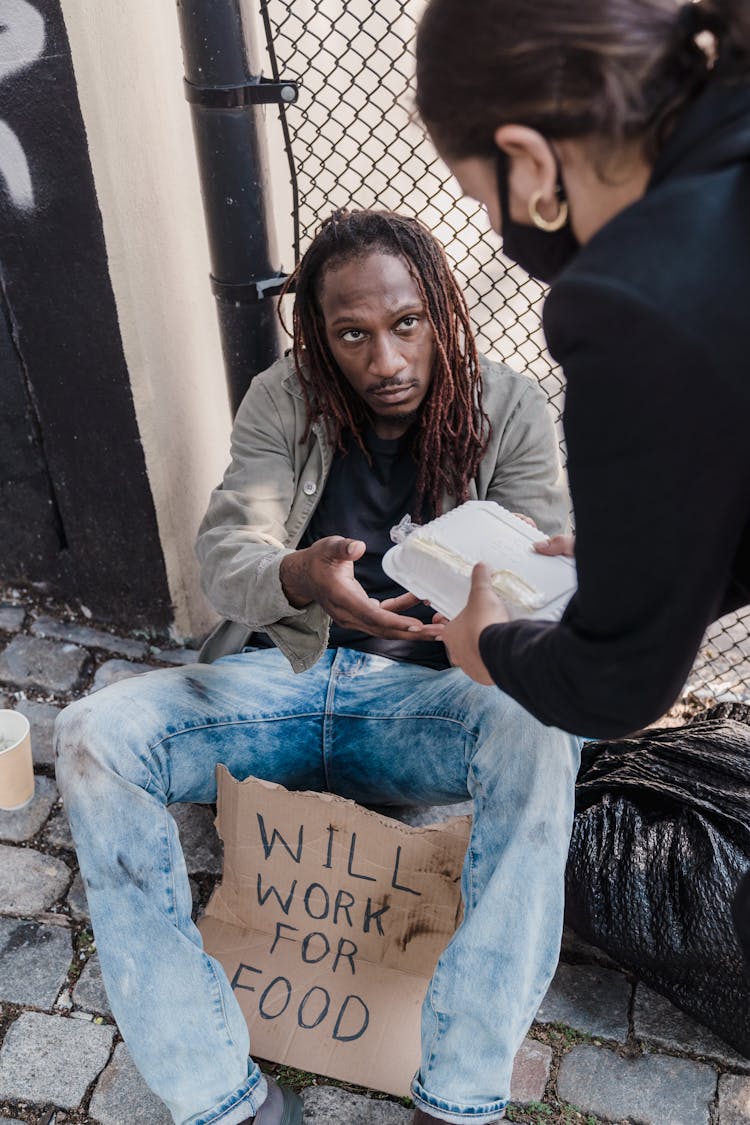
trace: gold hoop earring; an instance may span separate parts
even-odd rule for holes
[[[537,208],[540,200],[544,194],[542,190],[536,190],[529,199],[528,207],[529,215],[534,226],[546,232],[555,232],[561,229],[568,221],[568,203],[564,200],[560,202],[558,215],[552,220],[546,220],[539,213]]]

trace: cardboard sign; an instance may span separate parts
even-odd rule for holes
[[[223,881],[213,894],[199,927],[207,950],[223,964],[248,1024],[253,1055],[400,1096],[407,1095],[420,1058],[420,1009],[432,970],[461,917],[460,877],[471,828],[468,816],[437,825],[414,829],[331,794],[289,792],[281,786],[251,778],[240,783],[219,766],[217,827],[225,846]]]

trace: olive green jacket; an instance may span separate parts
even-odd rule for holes
[[[327,646],[330,618],[317,603],[297,610],[286,599],[278,573],[282,557],[296,548],[324,490],[334,453],[321,422],[314,424],[306,442],[300,440],[306,425],[306,406],[291,358],[285,357],[254,379],[238,411],[231,439],[231,462],[221,485],[213,492],[198,534],[197,552],[202,568],[202,585],[213,607],[225,618],[204,644],[200,659],[209,661],[242,650],[253,630],[264,629],[298,672],[313,666]],[[560,465],[555,431],[544,394],[533,380],[515,373],[503,364],[482,360],[483,404],[491,423],[491,436],[469,498],[494,500],[513,511],[531,516],[543,531],[556,535],[567,528],[569,500]],[[445,497],[443,511],[456,507],[453,497]]]

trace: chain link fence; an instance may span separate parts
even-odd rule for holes
[[[441,241],[463,287],[472,316],[480,351],[536,378],[545,391],[558,421],[562,410],[565,383],[547,352],[540,324],[545,289],[498,254],[498,239],[490,230],[483,208],[458,196],[457,189],[413,115],[413,37],[425,0],[293,0],[261,0],[261,12],[266,32],[267,70],[303,81],[298,104],[280,112],[292,168],[294,247],[295,258],[308,242],[320,220],[337,207],[388,208],[419,216]],[[717,622],[707,635],[686,690],[703,698],[750,701],[750,609]]]

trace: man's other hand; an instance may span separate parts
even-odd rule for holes
[[[329,535],[307,548],[299,549],[283,558],[280,567],[280,578],[287,600],[297,609],[314,602],[320,605],[338,626],[390,639],[415,640],[433,640],[441,634],[441,626],[425,624],[415,618],[402,616],[383,608],[377,599],[369,598],[364,589],[354,576],[354,563],[365,553],[366,545],[363,541]]]
[[[490,571],[487,565],[480,563],[473,568],[471,591],[467,604],[455,618],[443,626],[442,638],[452,664],[462,669],[467,675],[480,684],[491,685],[493,681],[481,657],[479,650],[479,638],[485,627],[492,624],[509,622],[510,618],[505,605],[492,588],[490,581]],[[437,621],[444,620],[436,616]]]
[[[575,536],[559,535],[534,544],[534,549],[537,553],[548,556],[562,556],[571,558],[575,557]]]

